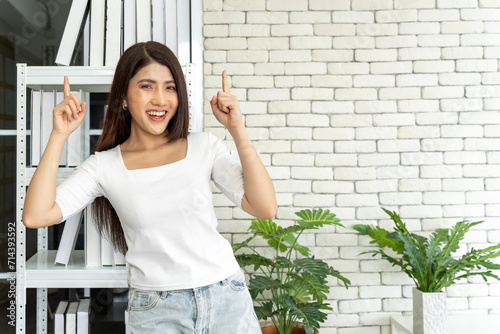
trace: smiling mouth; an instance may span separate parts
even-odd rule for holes
[[[158,117],[162,117],[168,112],[164,111],[148,111],[146,112],[149,116]]]

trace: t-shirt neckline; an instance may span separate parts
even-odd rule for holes
[[[191,150],[190,149],[190,136],[188,133],[187,140],[187,149],[186,156],[183,158],[179,160],[173,162],[158,166],[152,167],[142,168],[132,169],[128,169],[125,164],[122,156],[120,146],[121,144],[117,145],[117,151],[120,162],[121,165],[126,172],[145,171],[151,170],[168,167],[169,166],[173,166],[181,163],[188,159]]]

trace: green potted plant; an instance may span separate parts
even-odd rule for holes
[[[273,220],[254,219],[249,229],[254,234],[244,241],[233,245],[236,258],[242,268],[249,277],[249,291],[254,301],[259,305],[254,308],[259,319],[270,319],[278,334],[290,334],[296,323],[301,322],[307,334],[313,333],[327,317],[325,310],[333,310],[325,300],[330,289],[327,283],[327,277],[336,277],[348,288],[350,281],[322,260],[311,256],[309,248],[299,244],[299,239],[304,231],[317,229],[325,225],[335,225],[343,227],[333,213],[328,210],[317,209],[317,210],[304,210],[295,213],[300,219],[293,225],[285,228],[277,225]],[[250,242],[257,237],[264,239],[274,249],[273,256],[269,258],[261,254]],[[247,271],[247,266],[253,266],[253,272]],[[242,253],[243,249],[251,252]]]
[[[405,224],[396,212],[392,212],[383,208],[395,224],[393,233],[379,227],[361,224],[352,227],[363,235],[367,235],[372,239],[371,243],[377,244],[381,249],[364,252],[373,254],[375,256],[379,255],[390,262],[394,266],[399,266],[415,283],[416,287],[413,291],[413,320],[414,334],[424,333],[428,330],[424,324],[430,324],[434,329],[443,328],[443,333],[447,333],[446,312],[446,296],[443,289],[452,285],[458,280],[473,276],[481,276],[485,281],[490,277],[500,280],[492,271],[500,268],[500,264],[496,264],[490,261],[500,255],[500,244],[477,250],[473,248],[461,256],[453,256],[460,247],[460,242],[471,228],[482,223],[482,221],[474,222],[461,221],[449,229],[437,229],[427,237],[409,232]],[[431,302],[433,309],[425,309]],[[440,310],[435,306],[439,301],[441,305]],[[390,254],[385,249],[391,249],[394,254]]]

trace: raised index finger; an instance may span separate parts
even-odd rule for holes
[[[230,93],[230,91],[228,81],[226,70],[224,70],[222,74],[222,87],[224,92],[226,93]]]
[[[64,76],[64,98],[68,97],[70,94],[70,89],[69,80],[67,76]]]

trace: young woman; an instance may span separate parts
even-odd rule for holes
[[[231,245],[216,230],[217,220],[214,212],[210,180],[234,203],[253,216],[265,219],[273,217],[277,209],[275,194],[271,180],[252,144],[244,126],[238,100],[230,92],[226,72],[222,73],[222,89],[210,102],[214,116],[232,134],[241,162],[233,158],[220,140],[208,133],[188,133],[188,97],[181,67],[173,53],[164,45],[154,42],[135,44],[125,51],[117,65],[109,97],[102,135],[94,153],[75,170],[71,176],[56,186],[58,164],[65,140],[80,125],[88,109],[70,90],[68,78],[64,80],[65,99],[53,110],[53,128],[49,141],[27,191],[22,221],[27,227],[36,228],[56,224],[78,212],[91,203],[98,230],[109,237],[115,249],[123,252],[129,265],[128,272],[130,325],[133,333],[221,333],[261,333],[243,275],[233,255]]]

